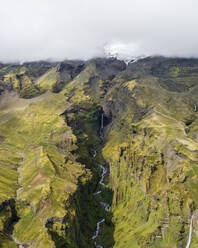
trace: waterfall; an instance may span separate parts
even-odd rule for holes
[[[194,111],[197,112],[197,106],[198,105],[194,104]]]
[[[103,129],[103,126],[104,116],[102,112],[101,121],[101,129]]]
[[[104,122],[104,116],[102,112],[101,118],[100,131],[100,137],[103,138],[103,134]]]
[[[190,248],[191,241],[192,239],[193,225],[193,217],[194,217],[192,214],[190,225],[189,232],[188,241],[186,247],[186,248]]]

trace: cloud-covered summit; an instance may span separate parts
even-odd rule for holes
[[[189,57],[198,57],[198,36],[197,31],[198,17],[197,13],[198,7],[198,0],[192,0],[107,0],[75,0],[71,1],[63,0],[22,0],[18,1],[14,0],[1,0],[0,17],[0,61],[21,61],[47,59],[49,58],[58,60],[67,58],[74,59],[79,58],[86,59],[95,56],[103,56],[107,47],[111,50],[117,49],[116,52],[128,53],[133,56],[148,55],[159,55]]]

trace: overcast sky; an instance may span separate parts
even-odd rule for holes
[[[132,55],[158,55],[194,57],[198,57],[198,0],[0,0],[0,61],[27,61],[51,58],[52,59],[62,59],[69,58],[73,59],[80,58],[86,59],[95,56],[102,56],[104,52],[104,47],[117,52],[128,53]]]

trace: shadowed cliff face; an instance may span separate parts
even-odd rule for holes
[[[186,247],[189,239],[190,225],[192,232],[192,241],[190,238],[190,247],[197,247],[198,243],[198,185],[198,59],[184,59],[155,57],[143,59],[127,65],[123,62],[113,58],[107,59],[93,59],[89,61],[66,61],[59,63],[36,62],[19,65],[0,65],[0,204],[0,243],[2,247],[16,247],[16,243],[29,247],[95,247],[92,238],[98,220],[105,218],[96,241],[104,247],[129,248],[158,247]],[[109,169],[109,176],[104,179],[107,186],[101,196],[95,198],[94,193],[98,189],[101,173],[99,164],[106,165]],[[112,205],[108,213],[99,202],[107,202]],[[103,132],[101,137],[100,127],[103,114]],[[16,204],[10,205],[11,200]]]

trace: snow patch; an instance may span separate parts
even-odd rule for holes
[[[126,64],[131,63],[137,62],[140,59],[142,59],[149,56],[147,55],[138,55],[139,53],[139,48],[137,44],[133,43],[129,43],[127,44],[119,42],[114,42],[110,43],[107,43],[104,47],[104,52],[106,57],[114,57],[120,60],[123,60]]]

